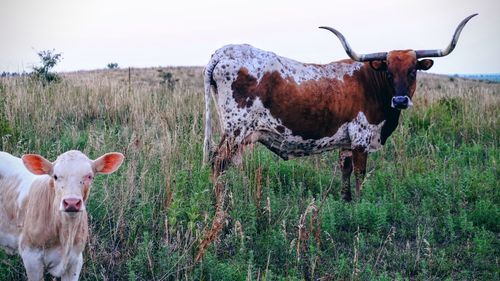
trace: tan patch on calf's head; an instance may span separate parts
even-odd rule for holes
[[[91,185],[84,185],[83,190],[83,201],[86,202],[89,196],[90,186]]]

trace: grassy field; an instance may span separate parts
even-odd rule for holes
[[[226,209],[229,215],[218,239],[211,245],[200,263],[194,263],[200,241],[211,226],[215,201],[207,167],[202,167],[203,115],[204,109],[202,68],[168,68],[164,69],[132,69],[129,83],[128,70],[105,70],[62,74],[62,82],[46,86],[21,77],[0,79],[0,123],[1,149],[17,156],[27,153],[38,153],[52,160],[64,151],[78,148],[94,158],[106,152],[117,151],[126,154],[126,161],[116,174],[97,177],[88,204],[90,215],[90,236],[84,255],[85,260],[81,280],[440,280],[500,280],[500,173],[498,169],[500,158],[500,84],[490,84],[432,75],[420,75],[413,108],[403,113],[400,124],[383,149],[369,156],[363,199],[348,204],[339,199],[340,179],[336,152],[284,162],[260,145],[246,155],[242,167],[232,167],[222,178],[227,191]],[[0,280],[20,280],[25,278],[21,260],[0,250]],[[163,83],[167,72],[171,72],[173,84]]]

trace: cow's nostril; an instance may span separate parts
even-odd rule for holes
[[[393,103],[398,104],[408,104],[409,100],[410,99],[406,96],[395,96],[397,97],[393,97]]]
[[[400,104],[409,102],[408,101],[408,97],[404,96],[397,96],[393,98],[393,100],[394,102]]]

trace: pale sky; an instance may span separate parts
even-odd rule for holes
[[[246,43],[299,61],[315,63],[327,63],[347,57],[338,39],[331,32],[317,28],[324,25],[334,27],[343,33],[354,50],[359,53],[367,53],[403,49],[427,49],[446,48],[456,27],[461,20],[470,14],[480,13],[465,26],[455,51],[448,56],[434,59],[435,63],[430,72],[451,74],[460,73],[500,73],[500,0],[388,0],[384,1],[336,0],[217,0],[162,0],[0,0],[0,71],[31,71],[31,67],[38,62],[36,51],[52,49],[63,53],[63,59],[54,70],[61,71],[86,70],[104,68],[111,62],[116,62],[121,67],[182,66],[204,66],[214,51],[226,44]]]

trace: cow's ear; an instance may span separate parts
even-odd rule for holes
[[[51,175],[53,171],[53,164],[49,161],[41,156],[36,154],[27,154],[22,156],[22,160],[25,167],[32,173],[36,175],[42,175],[46,174]]]
[[[420,70],[426,70],[430,69],[433,65],[433,60],[429,59],[422,59],[417,62],[417,69]]]
[[[123,154],[115,152],[111,152],[113,153],[107,153],[95,160],[94,160],[93,164],[93,168],[95,173],[108,174],[110,174],[114,172],[120,167],[123,162],[124,158]]]
[[[377,71],[386,71],[387,69],[387,63],[384,61],[380,60],[376,60],[374,61],[370,61],[369,63],[372,69],[373,69]]]

